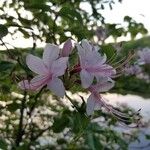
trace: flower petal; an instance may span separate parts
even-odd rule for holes
[[[102,64],[104,59],[100,54],[99,52],[93,51],[90,51],[86,52],[86,55],[84,59],[85,59],[87,67],[88,66],[93,66],[94,64],[94,66],[98,64],[102,65],[100,64]]]
[[[78,52],[79,56],[81,57],[85,57],[85,51],[81,46],[81,45],[77,43],[76,45]]]
[[[96,91],[99,92],[105,92],[109,90],[113,87],[114,87],[115,83],[112,79],[111,81],[104,82],[102,83],[100,82],[93,86]]]
[[[92,115],[94,111],[95,107],[97,103],[97,99],[96,98],[92,93],[87,100],[86,112],[88,116]]]
[[[30,81],[30,85],[32,90],[37,90],[41,88],[47,84],[50,79],[51,81],[51,77],[49,76],[44,76],[46,75],[40,76],[42,75],[38,75],[36,76]]]
[[[71,54],[72,50],[72,44],[71,39],[68,39],[64,44],[62,51],[61,57],[62,56],[63,57],[67,57]]]
[[[38,75],[34,77],[31,81],[28,80],[24,80],[18,83],[19,87],[23,90],[34,90],[32,91],[37,90],[38,90],[44,86],[44,84],[45,86],[48,79],[48,78],[49,77],[45,76]]]
[[[98,84],[98,82],[103,83],[104,83],[108,81],[113,80],[111,78],[103,76],[95,76]]]
[[[44,62],[47,66],[49,69],[51,66],[53,61],[57,59],[59,55],[59,51],[60,51],[58,46],[57,46],[53,44],[47,44],[44,50],[43,56],[43,60]]]
[[[29,90],[30,88],[30,82],[28,80],[24,80],[20,82],[19,81],[18,86],[23,90]]]
[[[81,43],[81,44],[84,50],[85,49],[87,51],[92,51],[92,47],[89,43],[88,40],[84,39],[83,39]]]
[[[51,71],[54,75],[55,76],[57,77],[63,75],[64,74],[67,67],[68,57],[62,57],[58,59],[52,63]]]
[[[65,89],[62,81],[58,78],[54,78],[47,84],[48,88],[49,89],[56,95],[60,97],[63,97],[65,94]]]
[[[99,64],[96,65],[91,67],[87,67],[87,71],[96,76],[102,76],[109,77],[116,74],[116,70],[112,67],[108,65],[104,64],[106,65],[97,65]]]
[[[94,77],[94,76],[89,73],[85,70],[81,70],[80,75],[81,81],[83,88],[87,88],[92,84]]]
[[[43,59],[41,59],[38,57],[34,56],[30,54],[26,57],[26,63],[29,68],[29,69],[38,74],[43,75],[47,73],[47,69],[42,60]]]

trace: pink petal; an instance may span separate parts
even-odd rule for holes
[[[47,84],[52,78],[52,76],[48,76],[42,75],[44,76],[37,75],[39,76],[35,76],[30,82],[31,87],[33,90],[37,90],[41,88]]]
[[[86,112],[88,116],[92,115],[94,112],[95,108],[97,104],[97,100],[95,96],[92,94],[91,94],[87,100]]]
[[[18,85],[22,90],[26,90],[30,89],[30,84],[28,80],[24,80],[20,82],[19,81]]]
[[[80,44],[77,43],[76,45],[78,52],[79,56],[81,57],[85,57],[85,53],[86,54],[84,49],[82,48]]]
[[[68,57],[62,57],[53,62],[51,69],[51,71],[53,74],[53,75],[57,77],[58,76],[60,76],[64,74],[67,67]]]
[[[59,47],[53,44],[47,44],[44,50],[43,55],[43,60],[44,62],[47,66],[49,69],[51,66],[53,61],[55,61],[59,56],[59,51],[60,53]]]
[[[68,39],[64,44],[62,51],[61,57],[62,56],[63,57],[67,57],[71,54],[72,50],[72,44],[71,39]]]
[[[97,65],[90,67],[86,68],[87,71],[96,76],[108,76],[115,75],[116,74],[116,70],[112,67],[108,65]]]
[[[98,92],[105,92],[109,90],[113,87],[114,87],[115,83],[113,80],[111,82],[109,81],[102,83],[100,82],[95,85],[93,85],[94,89]]]
[[[83,88],[87,88],[92,84],[94,77],[94,76],[89,73],[85,70],[83,70],[80,72],[80,76],[82,85]]]
[[[46,85],[48,78],[49,77],[43,76],[38,76],[40,75],[36,76],[30,81],[28,80],[24,80],[22,81],[18,84],[21,89],[26,90],[34,90],[32,91],[37,90],[38,90],[44,86],[45,85]]]
[[[48,89],[49,89],[56,95],[60,97],[63,97],[65,94],[65,89],[62,81],[58,78],[55,78],[51,80],[47,85]]]
[[[83,39],[81,43],[81,44],[84,50],[85,49],[87,51],[92,51],[92,47],[89,43],[88,40],[84,39]]]
[[[43,75],[47,73],[47,69],[42,60],[42,59],[39,58],[30,54],[26,57],[26,63],[29,68],[29,69],[38,74]]]
[[[104,59],[98,52],[94,51],[89,51],[85,53],[87,54],[86,55],[84,59],[86,61],[86,65],[89,66],[93,66],[94,64],[94,66],[98,64],[102,65],[101,64],[103,63]]]
[[[102,83],[106,83],[107,81],[111,81],[112,79],[108,77],[102,76],[95,76],[98,84],[98,82]]]

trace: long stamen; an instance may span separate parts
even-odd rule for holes
[[[130,52],[126,60],[118,66],[114,68],[116,69],[120,68],[127,64],[135,55],[136,54],[132,54]]]
[[[123,57],[123,58],[116,62],[111,65],[114,67],[120,64],[120,63],[125,61],[126,60],[126,56]]]
[[[109,112],[118,120],[126,125],[129,125],[133,123],[134,120],[134,123],[138,124],[141,118],[139,114],[140,109],[135,113],[134,113],[130,115],[128,115],[116,109],[112,106],[108,104],[104,101],[100,95],[97,95],[99,100],[100,101],[101,101],[103,107]],[[134,127],[138,127],[136,126],[138,125],[134,126]],[[135,118],[136,117],[138,118]]]
[[[111,58],[107,61],[105,62],[108,64],[112,64],[112,62],[116,59],[117,53],[114,53]]]

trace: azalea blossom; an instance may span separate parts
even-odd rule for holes
[[[114,85],[114,81],[110,79],[106,78],[100,78],[97,80],[99,80],[97,84],[93,85],[91,85],[88,89],[91,93],[92,94],[88,97],[87,101],[87,105],[86,109],[87,115],[92,115],[94,111],[94,110],[99,109],[102,107],[108,106],[107,105],[102,98],[100,94],[101,92],[105,92],[111,89]]]
[[[60,50],[58,46],[51,44],[47,44],[44,50],[43,55],[43,59],[40,58],[32,55],[30,53],[26,58],[26,63],[30,70],[31,70],[37,74],[31,81],[25,80],[21,81],[19,84],[20,88],[26,90],[38,90],[42,88],[43,86],[47,85],[47,88],[51,90],[54,94],[58,96],[63,97],[65,93],[65,89],[63,83],[58,77],[63,75],[64,74],[67,67],[68,57],[63,57],[59,58],[59,56]]]
[[[81,68],[80,74],[81,82],[83,87],[86,88],[87,88],[92,84],[94,77],[110,77],[116,73],[116,70],[111,66],[107,64],[106,63],[106,55],[102,56],[101,56],[99,52],[95,50],[94,46],[93,46],[86,40],[82,40],[81,45],[80,44],[76,44],[77,47],[80,60],[80,70]]]
[[[141,67],[139,65],[135,64],[136,65],[126,66],[124,69],[124,71],[126,75],[137,75],[141,73],[142,71]]]
[[[142,49],[144,50],[138,51],[139,61],[138,59],[139,63],[139,64],[143,65],[141,64],[150,64],[150,48],[146,47],[147,48]]]
[[[128,115],[122,112],[105,102],[105,100],[100,93],[105,92],[111,89],[114,85],[114,81],[109,78],[99,78],[99,80],[97,84],[93,85],[91,85],[88,89],[91,93],[92,94],[88,97],[87,102],[86,112],[88,116],[91,116],[94,112],[94,110],[98,110],[102,108],[102,107],[106,109],[106,111],[107,111],[117,119],[123,123],[127,125],[127,124],[131,124],[133,119],[135,118],[135,120],[138,124],[140,117],[139,113],[140,109],[135,113],[131,114],[133,115]],[[129,126],[127,127],[133,127],[133,128],[138,126],[139,125]]]

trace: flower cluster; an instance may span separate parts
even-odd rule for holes
[[[61,76],[70,75],[70,78],[67,79],[70,80],[72,76],[80,76],[80,84],[83,88],[88,90],[91,94],[87,100],[87,105],[86,109],[87,115],[92,115],[95,109],[99,109],[103,107],[112,114],[120,118],[121,120],[123,114],[112,107],[105,102],[100,93],[109,91],[113,87],[115,83],[112,79],[116,74],[116,70],[111,65],[106,62],[107,58],[105,54],[102,55],[98,50],[98,49],[85,39],[80,42],[75,44],[77,54],[79,61],[73,67],[73,69],[69,67],[69,56],[71,55],[73,48],[71,40],[69,38],[64,44],[63,48],[61,50],[58,46],[51,44],[47,44],[44,50],[42,59],[38,57],[34,56],[30,54],[26,56],[26,63],[30,70],[37,74],[32,80],[24,80],[19,83],[19,87],[24,90],[34,90],[32,91],[38,90],[45,86],[50,90],[57,96],[62,97],[65,95],[65,88],[66,84],[63,84],[63,78],[60,78]]]
[[[126,65],[126,67],[124,69],[125,75],[136,75],[137,78],[143,79],[147,82],[149,83],[150,82],[150,78],[149,74],[146,73],[144,69],[147,65],[147,68],[149,68],[150,62],[150,48],[146,47],[142,49],[137,51],[136,58],[135,56],[136,62],[135,60],[134,64],[130,65]]]
[[[139,53],[137,53],[139,58],[138,61],[139,64],[150,64],[150,48],[146,47],[141,50],[137,52]]]

